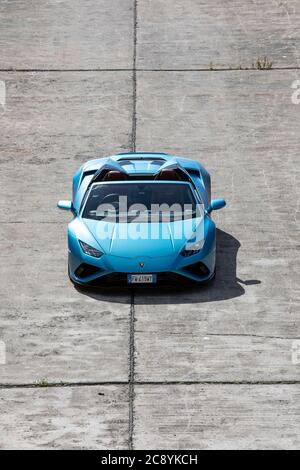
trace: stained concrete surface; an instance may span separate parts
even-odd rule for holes
[[[298,154],[300,129],[299,108],[291,103],[291,86],[298,73],[294,71],[247,71],[213,72],[138,72],[138,114],[144,117],[139,123],[138,146],[145,141],[151,148],[155,141],[162,150],[183,155],[187,152],[211,170],[213,197],[225,197],[229,206],[215,216],[219,226],[217,276],[213,286],[183,294],[169,293],[153,298],[146,294],[136,296],[136,336],[137,358],[136,372],[140,380],[298,380],[300,370],[291,361],[292,341],[300,337],[299,320],[299,224],[297,205],[299,198],[299,158]],[[173,133],[179,138],[174,145]]]
[[[0,160],[1,164],[0,228],[3,259],[1,266],[0,340],[5,343],[5,363],[0,365],[0,386],[44,383],[88,383],[127,382],[129,371],[128,357],[130,294],[116,292],[112,304],[109,298],[101,300],[74,289],[68,279],[66,234],[67,224],[71,219],[70,214],[61,212],[55,207],[58,200],[71,198],[71,176],[82,162],[97,156],[130,149],[131,136],[132,94],[132,72],[59,72],[0,72],[0,79],[6,84],[6,103],[0,110],[1,134]],[[109,402],[95,399],[86,387],[74,390],[82,399],[82,411],[79,418],[69,402],[70,393],[60,387],[50,393],[45,389],[38,391],[32,389],[2,390],[1,415],[5,412],[5,418],[2,422],[0,445],[5,448],[108,447],[125,448],[128,444],[128,399],[126,386],[108,394],[114,395]],[[15,393],[18,397],[12,406],[6,407],[7,400],[14,401]],[[35,414],[36,398],[40,410]],[[107,423],[101,424],[103,414]]]
[[[138,448],[149,449],[203,449],[207,450],[218,449],[280,449],[284,448],[299,449],[299,386],[295,385],[258,385],[254,386],[236,385],[193,385],[145,386],[137,386],[136,411],[138,417],[135,429],[135,437]]]
[[[260,57],[265,57],[274,62],[275,67],[299,67],[300,54],[299,50],[300,38],[299,28],[300,14],[300,6],[298,0],[280,1],[210,0],[138,0],[138,29],[137,62],[139,68],[154,69],[164,69],[231,68],[235,69],[249,67]]]
[[[2,131],[0,151],[1,165],[1,220],[7,222],[23,221],[36,222],[67,221],[70,217],[57,211],[56,206],[57,199],[67,199],[71,197],[72,175],[84,161],[119,151],[125,151],[130,149],[132,104],[132,72],[80,72],[0,73],[0,79],[6,83],[6,100],[5,109],[0,110],[0,122]],[[6,189],[12,183],[18,185],[18,191],[13,189],[13,195]]]
[[[91,386],[80,387],[27,389],[16,389],[0,390],[1,423],[1,449],[68,449],[72,450],[87,449],[100,449],[113,448],[126,449],[128,445],[127,437],[128,417],[127,386]]]
[[[1,54],[0,65],[1,69],[76,69],[119,69],[132,67],[133,45],[133,29],[132,0],[87,0],[83,2],[79,0],[42,0],[37,2],[33,0],[10,0],[1,2],[0,13],[2,24],[0,35]]]
[[[71,286],[67,276],[66,232],[70,214],[60,212],[56,207],[57,200],[71,198],[71,176],[82,162],[96,155],[101,155],[130,144],[132,102],[131,73],[122,71],[118,76],[111,72],[29,73],[9,73],[0,74],[6,85],[6,105],[0,116],[2,132],[1,157],[1,244],[3,252],[3,262],[1,266],[2,291],[0,307],[3,317],[1,338],[6,344],[7,364],[0,369],[0,383],[32,383],[44,378],[51,382],[69,381],[73,382],[126,381],[128,376],[127,346],[128,342],[129,294],[115,295],[115,305],[82,295]]]
[[[1,290],[0,314],[2,319],[1,326],[1,339],[6,343],[6,364],[0,367],[0,384],[30,384],[45,378],[50,382],[101,382],[126,381],[128,376],[128,362],[127,355],[129,336],[129,323],[130,295],[115,293],[114,304],[107,301],[99,301],[74,289],[68,279],[66,260],[66,249],[65,224],[37,223],[28,223],[15,224],[1,224],[1,240],[4,253],[0,269],[1,277],[5,282]],[[14,250],[16,253],[12,260],[11,254]]]
[[[1,356],[0,375],[1,448],[299,448],[299,365],[292,354],[299,332],[299,107],[291,102],[293,80],[299,79],[299,2],[148,1],[92,1],[86,2],[1,2],[1,14],[6,20],[0,34],[1,47],[0,80],[7,93],[0,96],[0,222],[2,261],[0,268],[0,339],[6,350],[6,362]],[[141,292],[85,292],[72,288],[67,277],[66,225],[71,216],[55,209],[56,200],[70,197],[72,173],[87,159],[133,149],[181,154],[202,161],[212,175],[213,197],[226,197],[228,207],[215,215],[218,226],[218,274],[213,285],[199,289]],[[275,69],[267,71],[236,70],[263,55],[274,61]],[[55,383],[55,388],[41,388],[41,379],[45,385]],[[218,67],[227,71],[203,70]]]

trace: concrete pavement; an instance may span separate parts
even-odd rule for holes
[[[0,33],[2,55],[0,61],[1,100],[0,109],[0,242],[2,251],[0,295],[0,338],[3,353],[0,357],[0,448],[197,448],[299,448],[299,367],[296,348],[300,337],[299,320],[299,105],[292,104],[293,82],[299,79],[299,2],[193,1],[127,0],[72,2],[14,0],[1,3],[0,12],[5,21]],[[71,197],[71,175],[86,159],[134,149],[140,150],[167,151],[200,160],[212,174],[213,197],[225,197],[229,206],[215,216],[218,226],[218,273],[214,284],[207,288],[153,292],[84,293],[73,288],[67,278],[66,226],[70,216],[55,209],[56,200]],[[264,55],[273,63],[273,70],[243,70]]]

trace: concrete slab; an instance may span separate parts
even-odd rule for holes
[[[67,219],[55,209],[57,200],[71,197],[72,176],[83,162],[93,158],[108,155],[131,148],[131,129],[132,93],[131,72],[106,72],[56,73],[0,73],[0,78],[6,85],[6,105],[0,108],[0,124],[2,131],[0,151],[1,178],[0,199],[1,221],[62,221]],[[17,192],[14,185],[18,186]]]
[[[133,23],[132,0],[86,0],[82,2],[78,0],[66,0],[62,1],[50,0],[42,0],[38,2],[21,0],[11,0],[1,3],[0,11],[2,26],[0,34],[1,53],[0,68],[31,69],[86,69],[127,68],[132,67],[133,45]]]
[[[195,305],[191,303],[184,305],[179,297],[175,297],[178,301],[177,309],[174,305],[163,305],[136,307],[136,379],[147,382],[160,381],[206,381],[210,382],[269,381],[300,380],[300,370],[299,365],[293,363],[293,349],[296,336],[288,337],[246,333],[257,325],[257,331],[261,328],[258,315],[253,320],[249,327],[243,322],[245,315],[239,314],[233,305],[235,314],[230,315],[225,306],[215,307],[216,314],[201,304]],[[275,328],[277,321],[276,313],[274,314]],[[291,321],[290,327],[295,324]]]
[[[299,218],[295,203],[299,198],[299,186],[296,179],[299,174],[299,143],[296,137],[300,133],[299,108],[291,103],[291,84],[296,77],[295,72],[267,72],[139,73],[138,102],[138,126],[137,130],[138,148],[152,148],[193,157],[201,161],[212,174],[213,197],[225,197],[229,206],[214,217],[219,225],[217,273],[216,281],[212,286],[190,291],[155,293],[136,293],[136,376],[141,380],[198,380],[221,381],[260,380],[299,380],[299,367],[292,364],[292,342],[300,337],[299,320],[300,293],[299,286],[300,275],[298,242]]]
[[[1,284],[0,327],[0,339],[6,346],[6,361],[0,365],[0,384],[13,384],[34,383],[44,378],[49,382],[77,382],[128,381],[129,312],[130,308],[130,295],[125,293],[110,293],[100,296],[93,292],[84,292],[76,290],[68,280],[67,265],[66,226],[62,224],[43,224],[29,222],[17,224],[0,224],[1,250],[3,254],[0,271]]]
[[[104,449],[111,448],[116,449],[127,449],[128,429],[128,404],[127,387],[121,386],[89,387],[21,389],[0,390],[1,429],[0,436],[0,449],[6,449]]]
[[[214,170],[213,163],[224,173],[230,155],[233,159],[229,169],[231,173],[240,162],[239,172],[244,165],[246,172],[249,164],[254,164],[259,152],[263,153],[261,165],[269,161],[273,166],[270,156],[279,164],[283,155],[293,163],[297,162],[294,152],[298,145],[297,132],[299,124],[299,106],[292,103],[292,83],[300,77],[296,69],[286,71],[249,71],[165,72],[138,72],[137,105],[138,124],[137,131],[137,146],[176,153],[202,160]],[[288,165],[283,165],[284,176],[288,177]],[[248,184],[252,185],[253,173]]]
[[[156,69],[173,69],[214,68],[228,68],[251,67],[258,57],[266,57],[273,61],[275,67],[299,67],[300,61],[299,47],[300,43],[299,23],[300,19],[300,8],[298,0],[291,0],[285,2],[262,0],[258,2],[246,2],[242,0],[229,1],[219,0],[187,0],[183,2],[179,0],[138,0],[138,36],[137,63],[139,68]]]
[[[136,449],[262,449],[299,449],[299,438],[300,434],[299,423],[299,388],[296,384],[288,386],[284,385],[273,386],[259,385],[255,386],[223,385],[157,385],[153,386],[137,386],[136,391],[136,410],[135,437]]]
[[[32,383],[44,377],[50,382],[71,381],[105,381],[128,380],[129,302],[128,294],[89,297],[75,290],[67,279],[67,252],[66,229],[71,216],[56,209],[57,199],[71,197],[72,175],[82,162],[94,157],[111,153],[129,145],[131,128],[132,88],[130,73],[71,73],[2,73],[0,78],[6,84],[6,103],[0,114],[2,132],[0,156],[1,168],[0,210],[1,214],[0,241],[3,258],[1,266],[1,307],[0,340],[6,343],[6,364],[0,366],[0,383]]]

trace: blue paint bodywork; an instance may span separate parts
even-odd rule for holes
[[[73,188],[72,209],[74,216],[68,227],[69,267],[69,277],[75,283],[89,285],[101,285],[101,280],[108,279],[110,274],[117,273],[126,275],[131,274],[158,274],[159,285],[159,273],[173,273],[184,279],[201,283],[209,280],[214,276],[215,270],[216,248],[216,227],[210,215],[211,210],[220,208],[225,205],[225,201],[217,202],[211,201],[211,185],[210,176],[201,164],[193,160],[161,153],[146,153],[128,153],[92,160],[82,165],[73,178]],[[164,229],[169,235],[156,239],[149,238],[136,240],[124,239],[120,236],[120,230],[127,230],[126,224],[108,223],[109,236],[105,239],[98,236],[101,229],[101,222],[95,220],[82,218],[82,209],[85,196],[90,190],[94,176],[107,168],[123,172],[144,183],[143,178],[156,174],[163,169],[181,168],[188,176],[189,182],[185,183],[174,181],[178,184],[189,184],[196,198],[202,201],[204,209],[204,244],[201,250],[190,256],[181,255],[189,239],[175,237],[176,225],[187,221],[161,222],[143,225],[156,230]],[[98,258],[85,254],[80,244],[79,240],[102,252],[103,256]],[[75,274],[81,265],[92,267],[92,274],[81,277]],[[204,264],[205,273],[188,268],[200,262]],[[61,201],[58,206],[65,209],[69,208],[68,201]],[[198,220],[194,219],[193,223],[197,224]],[[136,222],[130,222],[131,227]],[[141,267],[140,262],[145,263]]]

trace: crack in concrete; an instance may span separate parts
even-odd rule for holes
[[[133,439],[134,427],[134,404],[135,392],[134,388],[135,384],[134,380],[135,374],[135,353],[134,328],[135,316],[134,293],[133,289],[131,295],[130,318],[129,346],[129,382],[128,380],[129,388],[129,437],[128,441],[129,447],[129,451],[134,449]]]
[[[47,385],[42,385],[38,383],[34,383],[12,384],[8,383],[4,384],[0,384],[0,389],[13,389],[26,388],[33,389],[38,388],[36,389],[43,388],[45,389],[50,388],[57,388],[80,387],[84,387],[107,386],[121,386],[128,385],[129,381],[107,381],[103,382],[48,382]]]
[[[134,292],[132,289],[131,294],[130,317],[129,340],[129,426],[128,433],[129,431],[128,443],[129,451],[134,449],[133,435],[134,433],[134,404],[135,392],[134,388],[135,366],[135,340],[134,336],[135,332],[134,330],[135,316]],[[132,152],[136,152],[136,137],[137,115],[137,80],[136,63],[137,41],[137,0],[134,0],[133,5],[133,78],[133,102],[132,125]]]
[[[197,380],[193,381],[179,380],[172,380],[168,381],[117,381],[95,382],[77,382],[59,383],[53,382],[46,385],[41,385],[33,383],[25,384],[0,384],[0,390],[11,389],[34,389],[61,388],[84,387],[94,387],[101,386],[99,387],[114,386],[126,386],[130,385],[137,386],[175,386],[180,385],[184,386],[197,385],[205,386],[222,385],[250,385],[254,386],[263,385],[300,385],[300,380],[258,380],[226,381],[215,381],[203,380],[201,381]],[[131,421],[130,432],[131,439],[133,435],[133,421]],[[130,417],[134,417],[133,412]],[[133,450],[133,444],[131,440],[132,448]]]
[[[30,222],[23,220],[25,221],[18,221],[0,220],[0,224],[7,225],[12,224],[10,225],[20,224],[24,224],[37,225],[46,224],[53,225],[53,224],[65,226],[65,222],[55,221],[30,221]]]
[[[133,104],[132,127],[132,152],[136,152],[136,136],[137,114],[137,108],[136,110],[137,102],[137,71],[136,67],[137,57],[136,58],[137,52],[137,0],[134,0],[133,15],[133,25],[134,29],[133,34],[133,70],[132,68],[133,76]]]
[[[226,67],[217,67],[212,69],[207,67],[199,68],[140,68],[136,67],[130,68],[113,69],[109,68],[73,69],[4,69],[6,68],[0,69],[0,72],[11,73],[66,73],[89,72],[133,72],[134,75],[137,72],[237,72],[258,72],[260,73],[265,72],[270,73],[273,71],[300,70],[300,66],[276,67],[273,66],[272,69],[267,69],[257,70],[259,69],[248,67],[250,68]],[[136,55],[136,45],[133,51],[135,51],[134,56]],[[136,57],[134,57],[134,62],[136,62]]]
[[[213,336],[220,337],[224,336],[225,337],[249,337],[266,339],[270,339],[289,340],[300,340],[300,338],[298,337],[287,337],[277,336],[267,335],[247,334],[232,334],[228,333],[224,334],[220,333],[208,333],[204,336]]]

